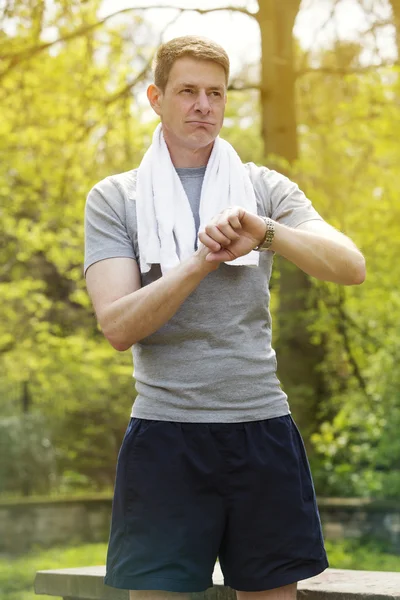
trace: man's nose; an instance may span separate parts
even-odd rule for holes
[[[200,91],[198,94],[196,101],[196,105],[195,108],[204,114],[207,114],[210,110],[211,108],[209,99],[205,91]]]

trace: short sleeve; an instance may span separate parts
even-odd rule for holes
[[[125,257],[137,260],[132,243],[127,231],[126,224],[124,200],[117,187],[107,178],[92,188],[87,197],[85,209],[85,248],[84,271],[85,275],[88,268],[93,264],[104,259],[120,257]]]
[[[311,202],[295,183],[283,175],[273,170],[265,169],[262,175],[267,191],[267,195],[270,204],[269,211],[272,219],[287,226],[294,228],[305,222],[313,220],[322,220],[322,218],[313,206]]]

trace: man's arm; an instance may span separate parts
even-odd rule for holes
[[[270,249],[283,256],[308,274],[319,279],[346,285],[361,284],[365,279],[365,261],[363,256],[351,240],[343,234],[339,232],[322,220],[311,220],[300,225],[296,228],[290,228],[275,221],[275,235]],[[248,252],[259,244],[266,232],[266,226],[264,220],[257,215],[249,213],[240,207],[232,207],[217,215],[199,236],[201,242],[211,250],[206,260],[221,260],[228,261]],[[223,247],[219,251],[215,246],[216,241]]]
[[[153,333],[166,323],[177,311],[186,298],[190,295],[208,273],[218,268],[219,262],[208,262],[204,259],[210,251],[202,245],[190,258],[184,261],[157,280],[142,288],[141,285],[139,268],[135,260],[128,258],[111,258],[97,262],[88,268],[86,276],[87,288],[95,310],[98,322],[105,336],[114,348],[119,351],[124,351],[143,338]]]
[[[365,261],[363,256],[352,241],[346,236],[335,229],[323,220],[313,220],[300,224],[295,230],[275,222],[276,232],[271,249],[292,262],[309,275],[321,280],[347,285],[356,285],[364,282],[366,274]]]

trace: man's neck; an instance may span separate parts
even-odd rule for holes
[[[191,161],[188,157],[188,160],[175,160],[171,153],[171,159],[173,164],[175,168],[195,168],[204,167],[207,165],[210,152],[206,159],[197,160],[192,158]]]
[[[194,168],[206,166],[210,157],[213,146],[213,142],[208,146],[194,150],[182,147],[178,148],[175,147],[166,140],[167,145],[173,165],[177,168]]]

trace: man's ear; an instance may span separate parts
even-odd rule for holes
[[[151,106],[158,116],[161,112],[161,103],[162,93],[160,89],[154,84],[150,84],[147,90],[147,96]]]

